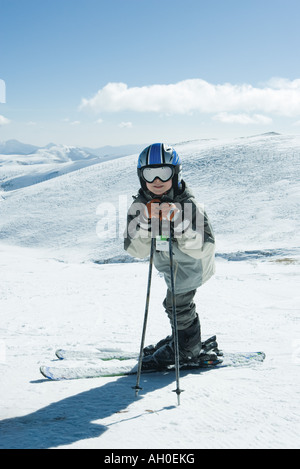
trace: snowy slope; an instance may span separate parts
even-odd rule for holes
[[[166,448],[170,449],[217,448],[299,448],[299,376],[300,354],[299,331],[299,290],[296,286],[299,264],[275,262],[230,262],[218,260],[217,275],[198,292],[197,301],[204,337],[217,333],[220,346],[227,351],[265,350],[267,357],[265,364],[247,368],[220,369],[199,373],[182,373],[181,386],[185,391],[182,395],[180,408],[176,407],[174,373],[142,377],[143,390],[137,400],[134,396],[135,377],[59,382],[45,382],[39,373],[39,365],[56,364],[54,350],[60,346],[79,347],[112,346],[130,350],[138,350],[142,325],[146,287],[147,265],[142,263],[105,265],[61,263],[35,250],[1,248],[1,324],[0,333],[2,349],[0,400],[0,448]],[[161,306],[165,291],[162,279],[155,273],[147,337],[147,344],[169,334],[169,326]]]
[[[30,154],[24,153],[11,154],[0,153],[0,190],[7,192],[16,190],[30,186],[77,170],[100,162],[104,160],[79,148],[62,145],[49,144],[46,148],[39,148]],[[19,143],[20,150],[24,147]]]
[[[51,143],[41,148],[13,140],[0,143],[0,190],[7,192],[30,186],[77,170],[86,167],[106,161],[119,158],[133,153],[133,149],[142,149],[141,145],[129,145],[114,147],[105,146],[95,149],[81,148],[64,145],[58,145]]]
[[[236,139],[232,141],[196,141],[175,146],[183,159],[184,179],[190,184],[199,201],[204,203],[217,235],[219,251],[228,252],[268,249],[288,249],[299,245],[299,219],[297,210],[299,198],[299,168],[300,138],[268,135],[244,139]],[[0,238],[9,243],[32,247],[53,248],[64,257],[68,254],[80,256],[81,260],[101,260],[124,255],[121,239],[124,220],[117,216],[120,205],[122,214],[138,189],[136,170],[137,154],[119,159],[93,165],[17,191],[1,193],[5,200],[1,205]],[[97,226],[111,215],[110,227],[116,227],[118,237],[106,236],[103,242],[97,235]],[[113,204],[113,208],[106,216],[104,210],[107,203]]]
[[[204,202],[217,234],[217,274],[197,292],[197,303],[204,338],[216,333],[221,348],[228,351],[264,350],[267,355],[266,363],[252,367],[214,370],[198,373],[184,373],[181,378],[182,404],[177,408],[173,373],[143,377],[141,398],[136,399],[131,388],[135,383],[134,377],[58,382],[44,381],[39,373],[39,365],[56,363],[54,353],[57,347],[115,347],[138,351],[144,311],[147,273],[147,262],[127,263],[122,247],[122,217],[116,222],[117,238],[101,239],[104,209],[110,208],[110,227],[119,209],[123,213],[138,188],[135,168],[137,155],[97,164],[55,177],[49,180],[0,194],[0,377],[0,448],[183,448],[298,448],[300,424],[299,409],[299,369],[300,361],[299,320],[299,289],[296,285],[299,273],[299,169],[300,137],[268,135],[229,141],[195,141],[175,145],[184,162],[184,176],[200,200]],[[161,307],[166,288],[161,277],[154,272],[147,337],[148,344],[170,333],[168,321]]]

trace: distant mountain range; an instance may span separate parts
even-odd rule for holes
[[[140,152],[148,144],[133,144],[118,146],[106,146],[95,148],[82,147],[82,148],[64,145],[58,145],[54,143],[50,143],[43,147],[33,145],[20,142],[20,141],[12,139],[0,143],[0,154],[5,155],[31,155],[40,152],[54,151],[58,152],[58,149],[70,154],[69,159],[75,160],[89,157],[99,157],[104,158],[121,157]],[[75,157],[74,159],[71,157],[72,153]]]
[[[38,150],[40,148],[38,147],[30,144],[26,144],[18,141],[16,140],[7,140],[9,141],[0,142],[0,154],[6,155],[17,154],[24,155],[31,154]]]

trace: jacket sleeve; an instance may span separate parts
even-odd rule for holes
[[[175,228],[175,235],[177,240],[178,248],[184,253],[196,259],[206,260],[210,263],[215,253],[215,239],[211,225],[203,206],[193,200],[189,202],[190,206],[185,205],[183,220],[182,224],[186,229],[179,231],[177,225],[177,231]]]
[[[144,210],[145,206],[142,202],[134,202],[131,206],[128,211],[127,218],[127,224],[126,229],[124,233],[124,249],[133,257],[143,259],[149,256],[151,247],[151,231],[150,233],[148,222],[141,216]]]

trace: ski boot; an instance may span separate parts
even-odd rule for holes
[[[179,355],[180,364],[184,364],[196,361],[200,354],[202,348],[200,322],[198,316],[189,328],[178,331]],[[154,366],[158,369],[162,369],[175,364],[175,349],[173,339],[170,340],[160,347],[151,355],[145,356],[143,360],[143,368],[146,369]]]
[[[161,340],[155,345],[150,345],[144,348],[143,351],[143,355],[144,357],[152,355],[160,348],[163,346],[172,342],[172,335],[170,335],[165,338]]]
[[[216,336],[212,336],[201,344],[200,331],[200,325],[198,317],[197,317],[192,325],[187,329],[182,331],[178,331],[179,349],[179,354],[180,364],[196,363],[196,364],[207,361],[219,363],[219,357],[223,357],[223,352],[219,350]],[[155,346],[153,345],[145,348],[150,351],[143,359],[143,369],[154,369],[163,370],[175,364],[175,351],[172,336],[169,336],[161,341]],[[153,351],[151,355],[151,350]]]

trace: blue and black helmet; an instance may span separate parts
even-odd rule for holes
[[[182,178],[182,167],[181,160],[174,148],[168,145],[161,143],[155,143],[144,149],[139,156],[137,169],[138,175],[141,185],[144,190],[147,190],[146,182],[153,182],[147,179],[146,173],[148,169],[153,168],[170,168],[171,173],[166,171],[160,174],[166,174],[166,176],[159,176],[160,172],[157,173],[159,178],[164,181],[172,178],[172,184],[175,194],[179,192],[181,188]],[[170,177],[167,177],[169,173]]]

